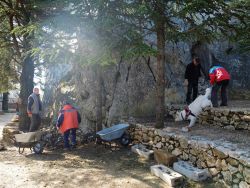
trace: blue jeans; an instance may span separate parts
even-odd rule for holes
[[[71,133],[71,142],[72,146],[75,146],[76,144],[76,130],[77,129],[74,128],[70,129],[65,132],[64,133],[64,147],[66,148],[70,148],[69,140],[69,136]]]

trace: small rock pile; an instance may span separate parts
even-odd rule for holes
[[[17,123],[10,123],[6,125],[3,129],[3,141],[9,143],[13,143],[14,134],[18,134],[21,132],[18,129],[18,127]]]
[[[135,144],[140,143],[146,145],[151,149],[166,149],[174,155],[183,160],[191,162],[195,166],[202,169],[208,169],[208,170],[215,181],[221,181],[230,186],[235,187],[245,188],[250,186],[250,151],[244,150],[244,151],[236,149],[238,147],[230,144],[230,143],[218,141],[211,141],[196,137],[192,138],[188,138],[183,135],[179,135],[175,133],[167,132],[167,130],[162,130],[156,129],[152,127],[146,127],[137,123],[130,131]]]

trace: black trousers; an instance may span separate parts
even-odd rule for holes
[[[32,114],[30,127],[29,132],[33,132],[38,130],[40,126],[41,122],[41,118],[39,114]]]
[[[221,106],[227,106],[227,89],[229,82],[229,80],[223,80],[221,81],[216,83],[212,88],[211,100],[214,107],[217,107],[218,105],[218,92],[221,87]]]
[[[187,92],[186,96],[186,100],[187,104],[189,104],[197,98],[198,92],[198,82],[195,81],[195,82],[188,81]],[[192,98],[191,100],[191,96],[192,94]]]

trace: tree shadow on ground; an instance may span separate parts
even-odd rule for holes
[[[49,151],[45,151],[44,153],[40,154],[30,153],[32,154],[25,155],[25,157],[32,160],[41,161],[56,161],[61,160],[61,161],[65,160],[65,156],[61,153],[59,153],[52,151],[53,152]]]

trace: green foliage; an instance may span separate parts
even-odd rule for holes
[[[7,6],[5,1],[0,0],[0,19],[1,23],[0,28],[0,49],[2,54],[8,52],[7,59],[11,66],[16,63],[15,71],[11,69],[16,78],[19,78],[20,64],[24,58],[30,55],[39,67],[42,63],[67,62],[78,62],[82,64],[97,64],[106,65],[116,63],[121,56],[128,60],[140,56],[156,56],[157,52],[156,45],[149,40],[156,40],[156,22],[160,19],[164,18],[165,27],[164,29],[166,42],[192,41],[202,41],[211,43],[215,40],[222,38],[228,39],[237,43],[240,52],[249,52],[250,46],[249,28],[250,22],[249,20],[250,0],[234,0],[230,1],[218,0],[212,0],[162,1],[164,0],[150,1],[139,0],[125,1],[101,0],[39,0],[27,1],[26,11],[31,15],[30,20],[25,20],[25,13],[21,8],[16,9]],[[9,24],[9,15],[14,14],[14,29]],[[17,39],[18,45],[14,44],[12,37],[14,35]],[[23,42],[29,37],[28,48],[22,48],[28,45]],[[155,10],[160,6],[163,11],[163,14]],[[14,7],[17,1],[8,0],[6,2],[11,1]],[[20,58],[17,53],[21,53]]]
[[[6,50],[5,49],[1,49],[0,52],[0,88],[0,93],[6,92],[14,88],[14,87],[17,82],[17,75],[16,70],[17,68],[15,64],[9,62],[11,54]]]
[[[10,34],[15,34],[17,36],[21,36],[19,37],[25,36],[27,37],[32,35],[38,30],[39,26],[36,24],[27,24],[29,25],[21,26],[17,26],[12,30],[11,30]]]
[[[152,48],[150,43],[148,43],[145,37],[149,36],[154,38],[156,30],[155,25],[162,15],[156,11],[157,6],[162,6],[165,10],[163,15],[165,24],[165,34],[166,42],[170,42],[187,41],[191,42],[200,41],[211,43],[215,40],[223,38],[231,38],[242,42],[249,38],[248,33],[243,31],[249,27],[241,25],[243,20],[241,14],[249,10],[246,5],[246,0],[244,7],[239,5],[239,1],[231,2],[233,1],[226,2],[222,0],[216,0],[208,1],[204,0],[172,1],[139,1],[135,0],[131,1],[87,0],[89,1],[75,1],[74,8],[79,16],[88,25],[92,25],[91,29],[96,32],[95,40],[97,40],[101,47],[106,49],[101,52],[115,52],[127,58],[131,58],[142,55],[156,55],[156,49]],[[96,62],[100,62],[102,58],[108,56],[99,55]],[[91,57],[89,61],[94,61],[95,57]]]
[[[231,9],[236,9],[238,13],[238,15],[237,15],[240,20],[240,22],[235,29],[235,34],[231,36],[230,35],[230,40],[236,44],[238,44],[238,48],[233,52],[242,53],[244,53],[249,54],[250,50],[250,33],[248,32],[250,29],[250,1],[248,0],[235,0],[229,5],[233,8]]]

